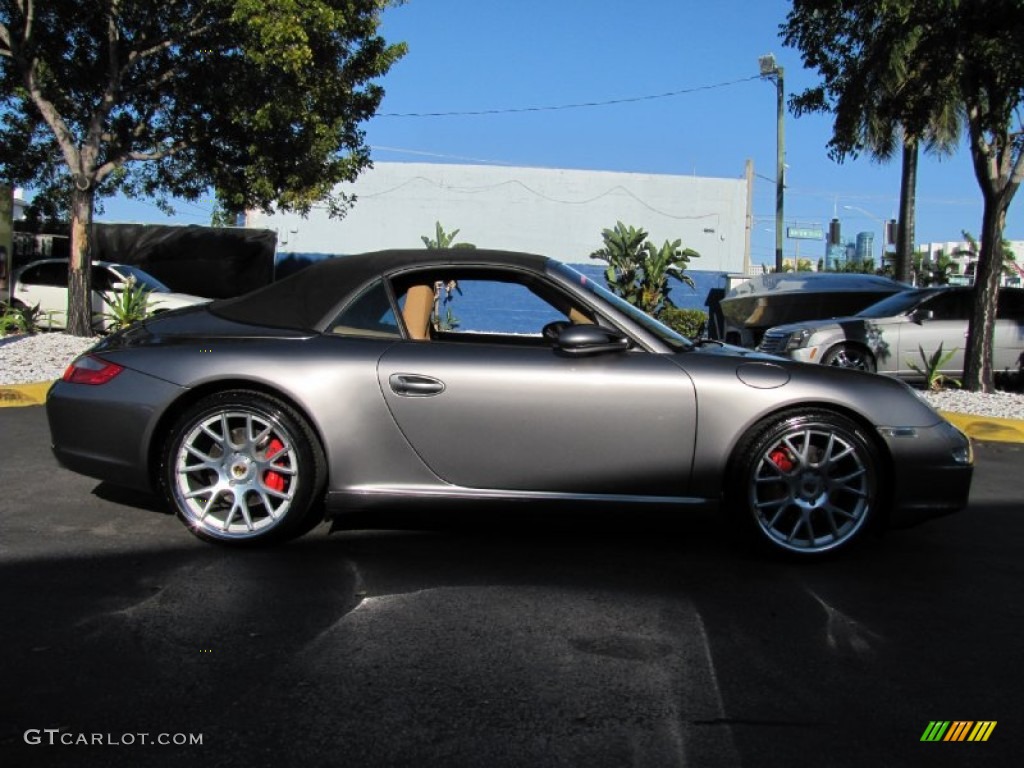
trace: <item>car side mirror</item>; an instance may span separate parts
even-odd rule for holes
[[[623,352],[629,349],[630,341],[625,335],[614,329],[592,324],[580,324],[569,326],[561,329],[557,336],[555,346],[559,351],[572,356],[581,356],[614,352]]]
[[[124,291],[127,286],[125,282],[121,281],[116,281],[111,284],[110,289],[116,291]]]
[[[926,321],[930,321],[934,319],[934,310],[921,309],[914,312],[912,318],[915,323],[920,324]]]

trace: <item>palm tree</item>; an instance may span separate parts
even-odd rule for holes
[[[823,13],[815,0],[795,0],[782,30],[785,44],[799,48],[805,65],[818,69],[826,82],[791,98],[790,105],[795,113],[830,111],[836,116],[828,153],[838,162],[865,151],[878,162],[889,162],[899,150],[902,160],[895,279],[910,282],[914,248],[917,169],[920,149],[936,155],[951,154],[959,144],[962,118],[954,90],[941,83],[923,87],[920,71],[924,38],[921,26],[909,18],[913,0],[883,4],[867,0]],[[934,98],[937,93],[947,94],[945,99]],[[924,125],[917,131],[911,125]]]

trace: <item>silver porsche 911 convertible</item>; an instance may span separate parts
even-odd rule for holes
[[[423,510],[496,504],[567,505],[592,510],[652,504],[673,512],[716,506],[755,541],[794,556],[813,557],[845,548],[873,528],[908,524],[965,507],[974,463],[970,442],[901,382],[860,372],[803,364],[705,340],[693,342],[673,332],[563,263],[536,255],[480,250],[408,250],[332,258],[244,296],[174,311],[108,337],[75,361],[49,392],[47,410],[55,455],[66,468],[112,483],[159,492],[193,533],[209,541],[238,545],[278,541],[303,534],[325,518],[384,507]]]

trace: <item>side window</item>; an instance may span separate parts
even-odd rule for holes
[[[44,263],[26,269],[22,274],[22,282],[29,285],[34,285],[60,287],[66,287],[68,279],[68,265],[63,263]]]
[[[1018,322],[1024,322],[1024,290],[1004,289],[1000,291],[997,308],[997,318],[1004,319],[1014,320]]]
[[[392,338],[401,338],[398,321],[383,281],[377,281],[344,309],[330,326],[330,332],[335,334]]]
[[[450,292],[442,290],[435,322],[439,331],[455,333],[487,333],[507,335],[540,335],[542,328],[550,322],[566,320],[567,316],[522,284],[495,280],[469,279],[458,282],[456,289]]]
[[[414,340],[457,341],[530,345],[551,343],[543,339],[542,330],[552,322],[594,323],[589,309],[579,305],[558,287],[530,273],[483,267],[440,267],[402,275],[395,280],[395,291],[409,337]]]
[[[103,292],[111,290],[113,282],[120,280],[105,267],[101,267],[93,266],[91,272],[91,281],[93,290]]]
[[[925,303],[923,308],[932,311],[934,315],[933,320],[968,320],[969,314],[968,291],[953,290],[936,296]]]
[[[40,285],[40,274],[41,266],[30,267],[24,269],[20,277],[21,283],[28,285]]]

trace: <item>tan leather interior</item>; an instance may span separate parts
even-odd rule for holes
[[[573,306],[569,311],[569,320],[574,324],[593,324],[593,321]]]
[[[432,287],[427,285],[414,285],[407,291],[403,312],[403,319],[410,336],[414,340],[430,340],[430,317],[433,309],[434,299],[434,293]]]

